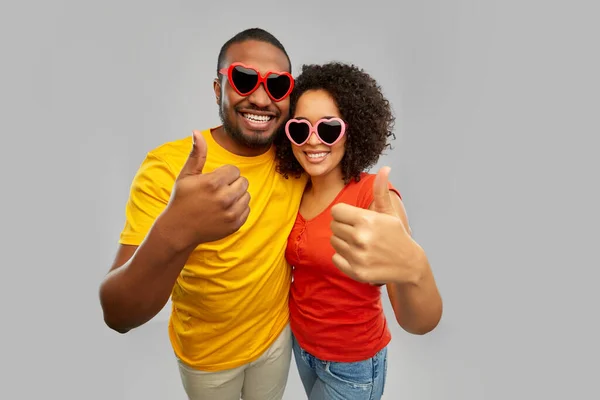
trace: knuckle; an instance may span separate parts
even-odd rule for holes
[[[373,223],[373,219],[371,214],[366,214],[362,216],[361,221],[364,226],[368,226],[372,224]]]
[[[232,197],[231,195],[223,194],[219,197],[219,204],[222,209],[227,209],[231,206],[232,202]]]
[[[218,190],[221,185],[221,180],[219,176],[215,174],[212,174],[206,181],[206,185],[207,189],[211,191],[215,191]]]
[[[360,266],[368,266],[369,264],[369,262],[367,254],[366,255],[364,251],[360,251],[362,252],[357,252],[357,254],[355,254],[355,262]]]
[[[235,197],[240,200],[245,200],[246,196],[246,192],[247,193],[243,188],[238,188],[240,189],[236,189],[234,192]]]
[[[355,234],[354,235],[354,240],[359,247],[364,248],[368,246],[371,240],[372,235],[371,235],[369,231],[362,229],[361,230],[357,230]]]
[[[226,223],[235,223],[237,220],[237,213],[236,213],[232,210],[230,210],[226,212],[224,216]]]
[[[242,216],[244,217],[238,217],[236,220],[236,225],[237,229],[241,228],[245,223],[247,218],[247,216]]]
[[[362,282],[367,282],[369,278],[369,276],[368,269],[364,268],[358,268],[354,271],[356,279]]]
[[[224,168],[227,174],[233,177],[238,177],[240,176],[240,172],[239,168],[233,165],[226,165]]]

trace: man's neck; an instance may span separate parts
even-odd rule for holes
[[[223,126],[219,126],[211,131],[212,136],[217,143],[226,150],[236,155],[246,157],[253,157],[261,155],[265,153],[270,149],[271,145],[264,147],[254,148],[246,146],[236,141],[224,130]]]

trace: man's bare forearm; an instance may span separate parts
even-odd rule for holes
[[[164,307],[170,296],[174,284],[195,246],[181,246],[174,242],[175,233],[173,224],[166,221],[164,213],[157,220],[149,232],[145,240],[137,249],[131,258],[123,265],[109,272],[102,283],[100,290],[100,299],[104,314],[104,320],[111,329],[123,333],[142,325],[151,319]]]

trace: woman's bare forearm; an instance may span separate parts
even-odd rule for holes
[[[441,318],[443,305],[436,283],[427,258],[422,249],[417,253],[421,255],[414,258],[414,271],[421,271],[415,275],[413,280],[401,283],[391,282],[387,284],[388,295],[393,308],[396,319],[400,326],[409,333],[418,334],[425,334],[433,330],[438,324]]]

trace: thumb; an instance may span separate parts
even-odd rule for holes
[[[373,186],[374,204],[374,210],[378,212],[387,214],[392,215],[396,215],[392,202],[390,198],[389,189],[389,181],[388,179],[390,171],[390,167],[385,166],[381,168],[378,172],[375,178]]]
[[[185,164],[184,165],[181,171],[182,175],[198,175],[202,174],[204,166],[206,161],[207,153],[207,144],[205,139],[201,132],[194,129],[192,137],[193,142],[192,149]]]

